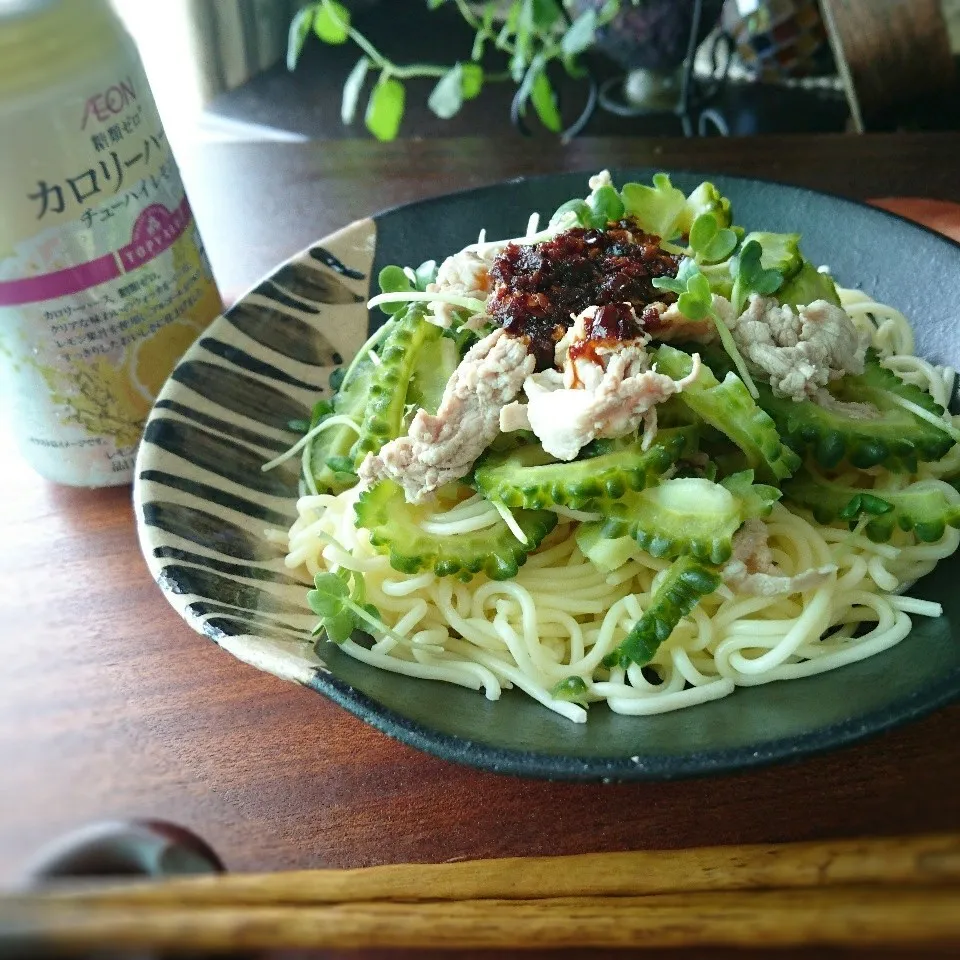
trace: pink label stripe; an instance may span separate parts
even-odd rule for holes
[[[191,221],[191,213],[186,197],[173,212],[159,204],[152,204],[140,213],[133,227],[131,242],[116,251],[76,266],[42,275],[9,281],[0,281],[0,306],[14,306],[38,302],[75,294],[113,279],[144,265],[171,247],[184,232]]]
[[[0,282],[0,306],[13,306],[66,296],[84,290],[120,276],[121,272],[113,254],[108,254],[94,260],[69,268],[43,275],[10,281]]]

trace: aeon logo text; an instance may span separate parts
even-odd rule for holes
[[[137,99],[131,78],[128,77],[109,87],[102,92],[92,96],[86,101],[81,129],[85,129],[91,117],[102,123],[119,114],[133,101]]]

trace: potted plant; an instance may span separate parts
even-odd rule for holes
[[[476,97],[486,83],[511,82],[516,86],[512,109],[515,121],[532,111],[547,130],[561,134],[563,123],[550,71],[562,70],[574,78],[590,78],[582,56],[592,48],[605,49],[626,67],[630,49],[648,46],[655,61],[676,70],[688,53],[691,28],[712,26],[723,0],[491,0],[471,3],[466,0],[426,0],[431,11],[445,5],[453,6],[475,34],[470,59],[452,64],[417,63],[400,65],[389,59],[352,25],[349,9],[339,0],[316,0],[298,11],[290,26],[287,66],[293,70],[310,35],[328,44],[355,43],[362,53],[344,83],[341,112],[345,125],[354,122],[365,86],[369,88],[363,119],[368,130],[380,140],[393,140],[399,132],[406,103],[406,80],[425,77],[436,79],[427,104],[443,120],[454,116],[466,102]],[[593,95],[580,119],[565,132],[569,137],[586,123],[596,95],[591,81]],[[506,70],[493,71],[487,66],[491,53],[506,61]],[[709,24],[699,21],[704,2],[709,8]],[[668,50],[664,50],[664,37],[681,38]]]

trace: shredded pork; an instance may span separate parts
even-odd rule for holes
[[[466,475],[473,463],[500,431],[501,409],[518,394],[524,382],[534,369],[535,361],[522,340],[511,337],[504,330],[497,330],[471,348],[447,383],[436,416],[420,409],[412,420],[407,435],[386,443],[377,454],[368,454],[359,469],[360,481],[369,486],[383,479],[390,479],[402,485],[407,502],[420,503],[430,498],[439,487]]]
[[[602,343],[583,353],[574,348],[583,344],[584,331],[594,307],[590,307],[578,317],[570,331],[557,345],[556,360],[563,370],[548,369],[528,377],[523,386],[528,404],[511,404],[503,409],[500,419],[501,430],[517,429],[516,424],[527,425],[536,434],[546,452],[562,461],[574,460],[584,445],[599,437],[614,438],[630,435],[644,425],[644,444],[648,448],[656,433],[656,405],[679,392],[699,376],[700,358],[694,354],[693,369],[687,377],[677,381],[652,369],[645,348],[647,336],[610,344]]]
[[[751,519],[746,521],[733,538],[733,554],[722,570],[723,579],[727,585],[744,593],[766,597],[785,595],[801,592],[821,586],[838,570],[834,565],[812,568],[794,576],[785,576],[775,563],[768,541],[767,527],[761,519]]]
[[[788,306],[781,306],[774,300],[753,295],[745,312],[728,322],[735,342],[749,365],[762,373],[776,396],[787,397],[797,401],[817,398],[819,392],[830,382],[848,373],[863,373],[867,338],[855,326],[844,310],[824,300],[818,300],[796,311]]]

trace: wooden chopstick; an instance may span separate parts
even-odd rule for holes
[[[960,943],[960,835],[934,836],[493,860],[434,865],[398,865],[346,871],[327,870],[56,887],[33,893],[10,894],[0,900],[0,946],[77,949],[105,945],[121,948],[199,949],[391,946],[424,947],[496,947],[862,944]]]
[[[59,903],[5,917],[0,910],[0,947],[28,947],[40,951],[94,948],[185,950],[276,949],[374,947],[487,948],[669,946],[907,945],[960,943],[960,896],[956,888],[891,886],[712,892],[634,897],[582,897],[523,900],[478,900],[407,903],[389,901],[287,906],[210,905],[198,908],[141,905],[136,908]]]
[[[960,833],[887,838],[588,854],[567,856],[493,859],[436,864],[406,864],[347,870],[311,870],[264,874],[241,874],[148,881],[54,887],[43,895],[48,898],[93,899],[98,903],[170,905],[339,903],[365,901],[524,899],[581,896],[619,896],[881,883],[915,884],[960,883]]]

